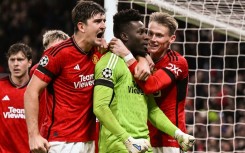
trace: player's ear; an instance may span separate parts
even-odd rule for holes
[[[30,68],[32,64],[32,60],[31,58],[28,62],[28,67]]]
[[[82,22],[78,22],[77,25],[78,30],[82,32],[85,32],[85,24]]]
[[[124,42],[128,41],[128,35],[126,33],[122,32],[120,35],[120,36],[123,41]]]
[[[170,38],[169,42],[172,44],[175,40],[176,39],[176,35],[172,35]]]

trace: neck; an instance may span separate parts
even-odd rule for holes
[[[84,36],[80,34],[81,35],[77,34],[74,34],[74,40],[76,44],[83,52],[87,53],[91,50],[92,46],[92,45],[87,42],[86,38],[82,37]]]
[[[155,63],[161,60],[164,56],[168,50],[169,49],[164,50],[163,52],[155,53],[150,54],[152,59],[154,62]]]
[[[18,87],[22,87],[26,85],[29,81],[30,80],[30,76],[28,75],[29,74],[25,75],[21,77],[16,77],[12,75],[10,77],[11,80],[14,85]]]

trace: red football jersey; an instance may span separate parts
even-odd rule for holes
[[[97,48],[93,48],[87,55],[83,50],[78,47],[72,36],[71,38],[45,51],[43,56],[40,61],[38,67],[33,74],[49,84],[47,88],[47,114],[44,122],[41,128],[41,134],[50,141],[82,142],[90,141],[95,139],[95,129],[95,117],[92,109],[92,98],[94,82],[94,70],[96,62],[99,60],[100,56],[95,53]]]
[[[0,103],[1,103],[0,110],[0,152],[3,153],[30,153],[28,141],[28,136],[26,123],[24,109],[24,93],[26,89],[26,85],[20,88],[16,87],[11,81],[8,76],[5,77],[1,79],[0,80],[0,88],[1,86],[0,95],[1,100]]]
[[[185,101],[187,93],[188,77],[188,64],[185,58],[176,51],[168,50],[164,56],[157,62],[155,64],[155,71],[152,76],[150,76],[146,82],[135,80],[145,93],[149,94],[153,93],[156,102],[160,108],[171,121],[180,129],[184,132],[186,132],[185,117]],[[150,139],[153,147],[179,147],[178,143],[175,139],[168,135],[162,132],[149,123]],[[134,74],[134,68],[136,64],[130,67],[130,71]]]

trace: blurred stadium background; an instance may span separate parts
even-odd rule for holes
[[[189,80],[189,89],[186,110],[186,120],[188,132],[197,138],[196,144],[192,151],[197,153],[210,152],[214,153],[219,152],[225,153],[236,152],[245,152],[245,66],[245,43],[244,39],[245,19],[245,4],[244,0],[145,0],[118,0],[118,10],[130,8],[138,9],[144,18],[144,21],[147,26],[149,14],[155,11],[166,11],[175,16],[179,23],[179,29],[177,32],[177,40],[172,46],[173,49],[178,51],[184,55],[188,61],[190,77]],[[71,11],[77,0],[0,0],[0,74],[4,74],[8,73],[7,63],[5,55],[10,45],[17,42],[23,42],[31,46],[34,52],[33,64],[37,63],[43,51],[42,42],[42,36],[45,31],[49,29],[60,29],[71,35],[73,34],[73,26],[71,22]],[[104,6],[104,0],[93,0]]]

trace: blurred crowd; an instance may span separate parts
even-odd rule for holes
[[[189,90],[186,108],[186,116],[187,130],[195,136],[198,140],[195,147],[194,151],[223,152],[245,152],[245,131],[243,130],[245,127],[245,105],[242,103],[245,102],[245,43],[236,38],[227,37],[223,34],[215,32],[211,29],[198,29],[198,27],[180,22],[180,29],[184,29],[185,33],[180,30],[178,32],[178,39],[174,47],[177,50],[183,51],[183,53],[188,60],[190,76],[189,81]],[[185,31],[186,26],[191,29],[197,29]],[[189,36],[188,37],[184,37],[183,33]]]
[[[236,38],[231,37],[215,32],[211,29],[200,29],[196,26],[188,24],[179,20],[179,29],[177,33],[177,38],[176,42],[172,47],[173,49],[181,52],[186,58],[189,65],[190,73],[188,98],[186,108],[186,115],[187,129],[189,133],[194,135],[198,140],[194,149],[195,151],[222,152],[228,152],[245,151],[245,121],[245,96],[245,42],[240,41]],[[2,0],[0,3],[0,65],[0,73],[8,73],[5,55],[10,45],[17,42],[23,42],[32,47],[34,55],[33,64],[37,63],[43,51],[42,42],[42,36],[45,31],[49,29],[58,29],[62,30],[72,36],[71,10],[77,0],[33,0],[29,1],[25,0]],[[123,9],[129,7],[124,4],[119,4],[119,9]],[[144,8],[137,8],[143,13],[145,13]],[[103,5],[103,0],[97,0],[97,2]]]
[[[5,60],[0,60],[0,72],[8,72],[6,60],[5,55],[9,46],[14,43],[19,42],[23,42],[29,45],[33,49],[34,55],[33,64],[35,64],[39,59],[43,51],[42,44],[42,36],[44,32],[48,29],[59,29],[64,31],[70,35],[72,34],[71,11],[72,7],[76,4],[76,0],[67,1],[65,0],[33,0],[29,1],[25,0],[4,0],[0,2],[0,46],[1,44],[0,53],[0,58]]]

